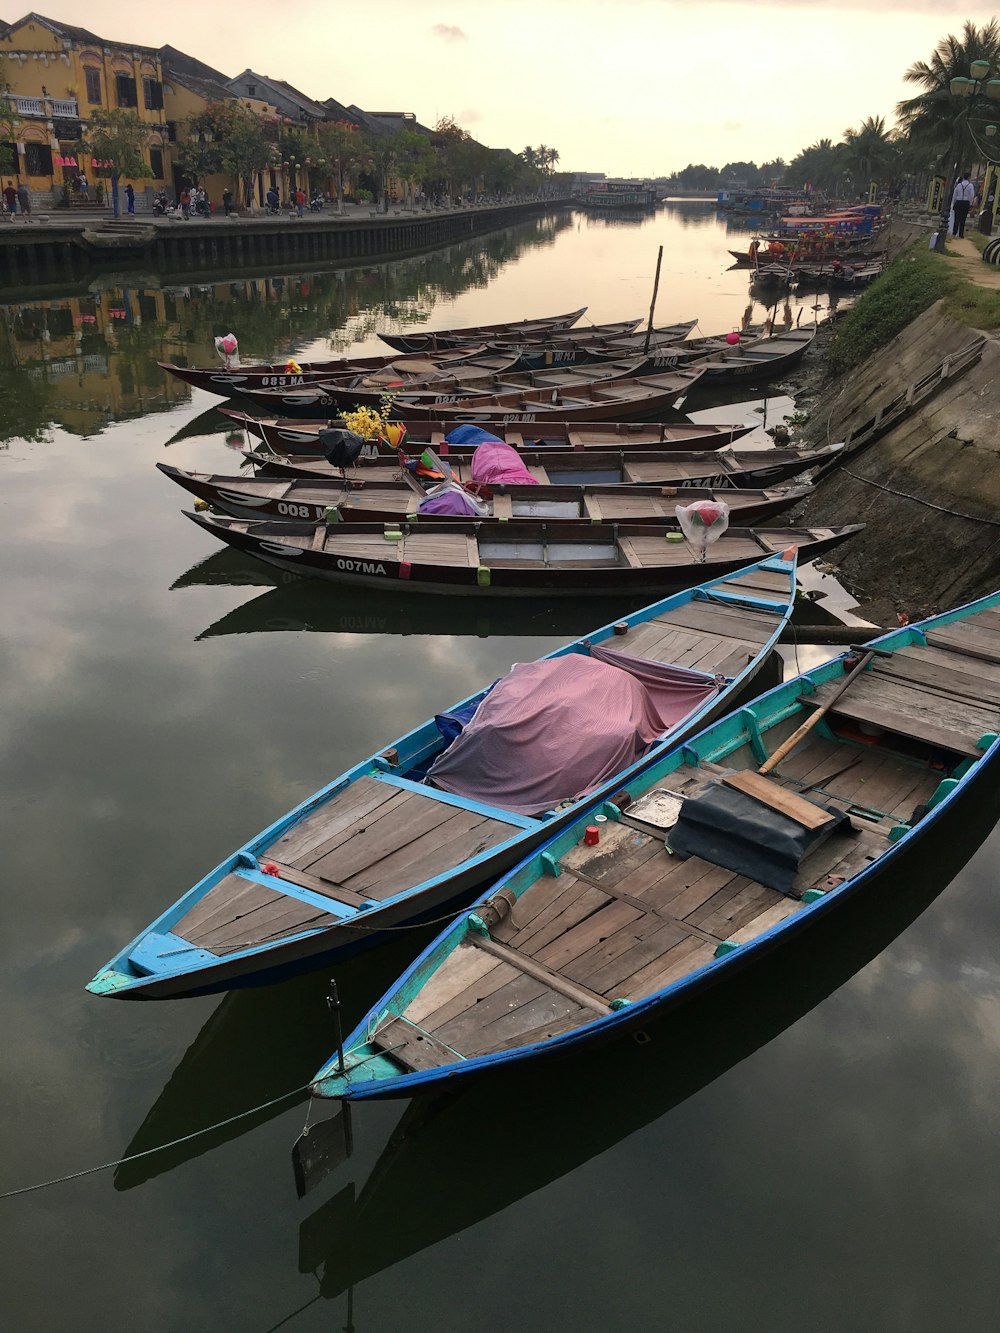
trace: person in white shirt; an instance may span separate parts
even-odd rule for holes
[[[959,237],[964,237],[966,220],[972,203],[975,197],[975,189],[970,178],[970,173],[966,172],[962,178],[955,186],[952,199],[953,212],[954,216],[953,234]]]

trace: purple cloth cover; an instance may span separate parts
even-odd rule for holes
[[[449,489],[441,494],[423,499],[418,505],[417,512],[422,515],[437,515],[467,517],[479,517],[479,512],[473,503],[457,489]]]
[[[473,482],[487,485],[506,484],[538,484],[536,480],[526,468],[515,449],[504,443],[486,443],[479,444],[473,456],[471,468]]]
[[[518,664],[496,685],[463,732],[430,768],[428,776],[441,789],[519,814],[532,815],[587,794],[643,755],[653,741],[658,740],[719,692],[720,679],[677,667],[667,666],[596,646],[589,656],[577,653],[529,664]]]

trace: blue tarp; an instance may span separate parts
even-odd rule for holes
[[[475,425],[467,424],[457,426],[445,436],[446,443],[460,445],[470,444],[475,445],[487,442],[498,443],[505,442],[495,435]]]

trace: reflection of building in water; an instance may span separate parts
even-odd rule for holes
[[[408,259],[314,273],[229,278],[213,284],[166,278],[116,287],[98,281],[65,297],[0,304],[0,367],[10,391],[0,418],[0,438],[35,437],[53,423],[79,434],[93,434],[110,422],[166,410],[191,399],[191,389],[160,369],[157,361],[204,365],[218,363],[213,338],[235,332],[244,361],[280,361],[310,348],[316,358],[329,359],[383,331],[425,324],[437,303],[476,287],[485,287],[506,265],[529,248],[547,247],[570,221],[569,214],[539,219]]]

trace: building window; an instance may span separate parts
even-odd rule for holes
[[[256,84],[247,84],[247,95],[250,97],[256,97],[257,91]]]
[[[136,79],[132,76],[119,73],[115,75],[116,91],[116,99],[119,107],[138,107]]]
[[[171,143],[177,143],[177,123],[174,121],[167,121],[165,125],[166,135],[167,141]]]
[[[98,69],[87,67],[85,70],[86,90],[88,102],[92,105],[100,105],[102,101],[101,80],[101,75]]]
[[[36,177],[51,176],[53,172],[52,150],[48,145],[28,142],[25,146],[25,164],[27,175]]]
[[[162,151],[158,148],[150,148],[149,153],[151,171],[154,179],[159,180],[165,179],[163,168],[163,158]]]
[[[147,76],[142,76],[144,107],[151,110],[158,110],[163,108],[163,88],[161,83],[154,78]]]

